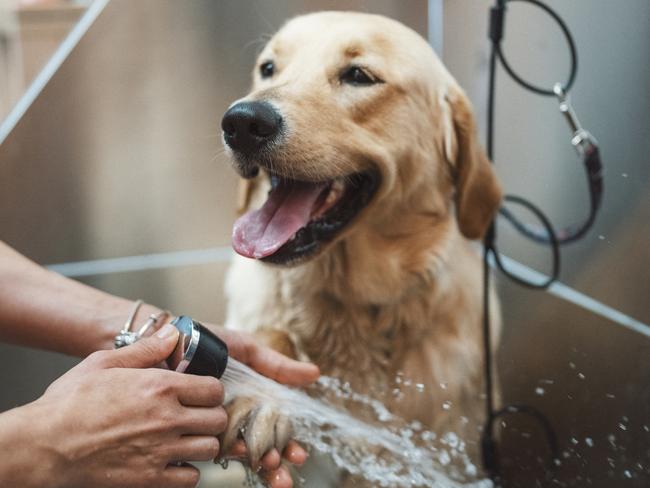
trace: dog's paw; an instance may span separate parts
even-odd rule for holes
[[[246,445],[248,458],[251,466],[255,471],[259,468],[260,461],[267,452],[275,447],[281,456],[289,440],[291,433],[291,425],[288,417],[284,416],[273,406],[261,403],[257,400],[249,397],[238,397],[225,406],[228,416],[228,425],[221,437],[221,451],[225,456],[230,451],[238,439],[243,439]]]

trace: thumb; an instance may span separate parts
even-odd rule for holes
[[[178,341],[179,332],[176,327],[169,323],[159,329],[154,335],[142,339],[130,345],[111,352],[105,356],[102,366],[106,368],[149,368],[157,365],[168,358],[172,353]]]

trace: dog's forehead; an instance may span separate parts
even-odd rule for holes
[[[378,76],[391,84],[401,86],[402,89],[424,93],[433,88],[446,93],[448,85],[455,82],[427,41],[418,33],[397,21],[380,15],[348,12],[319,12],[294,18],[282,27],[270,40],[258,58],[258,64],[272,59],[281,72],[294,73],[305,79],[305,73],[310,73],[319,78],[324,71],[330,75],[350,64],[357,62],[370,68]],[[255,75],[253,83],[259,83],[259,78]]]
[[[327,53],[339,57],[353,58],[365,55],[379,54],[392,57],[399,56],[402,51],[407,52],[422,47],[422,39],[413,31],[400,23],[379,15],[345,12],[321,12],[298,17],[291,20],[275,34],[263,52],[262,57],[274,57],[288,58],[295,54],[308,52],[314,55]]]

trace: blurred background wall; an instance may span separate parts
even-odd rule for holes
[[[58,46],[78,20],[91,0],[0,0],[0,118],[4,117],[17,101]]]
[[[545,413],[557,431],[563,463],[556,477],[568,486],[648,486],[650,482],[650,343],[647,326],[637,333],[554,295],[523,289],[499,276],[505,325],[499,366],[506,402],[533,404]],[[650,2],[639,0],[612,2],[606,0],[546,1],[567,22],[578,48],[578,77],[572,92],[573,103],[584,126],[599,140],[605,168],[605,191],[601,211],[593,230],[581,241],[563,248],[561,280],[575,289],[646,324],[650,323],[650,307],[647,300],[650,281],[650,168],[648,155],[650,147]],[[542,207],[558,228],[586,217],[589,203],[583,168],[570,144],[568,128],[555,100],[526,92],[500,68],[497,73],[495,136],[495,163],[506,192],[525,196]],[[503,50],[514,69],[531,82],[548,87],[568,78],[569,52],[560,28],[540,10],[522,2],[509,3]],[[473,100],[483,135],[485,131],[489,46],[486,38],[488,2],[454,0],[444,1],[443,60]],[[540,454],[541,432],[534,424],[513,417],[504,432],[511,484],[531,487],[533,458]],[[542,271],[550,269],[549,250],[516,236],[505,222],[498,225],[499,247],[505,254]]]
[[[252,64],[265,39],[288,18],[299,13],[332,8],[371,11],[394,17],[433,39],[444,61],[473,100],[483,133],[488,62],[487,15],[491,2],[471,0],[276,1],[250,0],[111,0],[96,19],[89,19],[89,29],[16,124],[0,147],[0,238],[43,265],[63,264],[55,269],[110,292],[147,301],[217,323],[224,315],[222,285],[234,212],[236,178],[222,152],[218,123],[227,105],[247,91]],[[498,364],[506,402],[529,403],[544,411],[557,431],[563,461],[555,474],[558,486],[647,486],[650,476],[650,340],[642,325],[638,333],[622,325],[636,322],[607,317],[571,302],[572,295],[527,291],[499,278],[506,325]],[[584,125],[599,139],[606,168],[604,209],[588,238],[563,250],[563,283],[641,322],[650,323],[647,292],[650,281],[650,197],[648,193],[650,136],[650,4],[645,0],[575,0],[571,2],[548,1],[566,19],[577,41],[580,68],[572,99]],[[558,227],[586,216],[588,202],[583,171],[569,143],[570,135],[554,101],[526,93],[500,71],[497,78],[496,165],[507,192],[525,195],[543,207]],[[72,26],[85,6],[59,1],[20,7],[1,5],[15,14],[0,18],[4,58],[0,55],[0,83],[13,83],[21,93],[68,29],[61,27],[62,14]],[[551,85],[566,76],[569,58],[559,29],[542,14],[519,1],[509,7],[504,50],[518,71],[541,84]],[[51,381],[76,362],[73,358],[1,345],[0,357],[13,367],[0,370],[0,410],[34,400]],[[539,428],[524,419],[506,419],[503,450],[509,486],[546,486],[538,458],[547,454]],[[515,236],[505,224],[499,224],[499,243],[504,253],[543,272],[548,266],[548,252]],[[40,19],[43,35],[27,42],[26,10]],[[2,99],[5,113],[16,101],[16,94]]]

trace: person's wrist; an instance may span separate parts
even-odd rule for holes
[[[135,316],[131,330],[137,332],[147,321],[151,316],[160,317],[158,321],[152,325],[144,335],[146,336],[151,335],[165,324],[173,319],[170,313],[161,315],[163,310],[153,305],[144,302]]]
[[[2,468],[0,470],[0,486],[18,486],[26,488],[36,488],[44,486],[55,488],[67,486],[64,476],[65,472],[63,459],[56,447],[60,442],[54,428],[56,413],[51,411],[41,404],[37,401],[11,410],[0,415],[0,422],[2,434],[3,454]]]
[[[114,341],[117,334],[123,329],[126,322],[132,312],[136,302],[134,301],[125,300],[118,306],[113,308],[109,313],[98,319],[98,325],[101,330],[96,344],[94,350],[109,350],[114,348]],[[152,315],[157,315],[161,313],[161,309],[153,305],[144,302],[138,309],[135,316],[131,327],[131,331],[136,332],[147,320]],[[173,318],[170,314],[169,316],[163,317],[162,322],[155,324],[148,333],[151,333]]]

